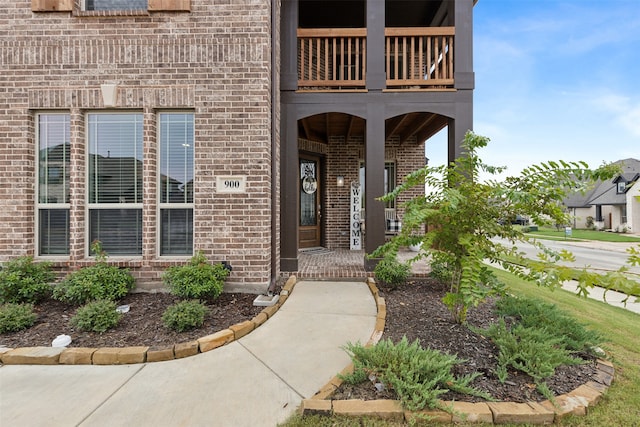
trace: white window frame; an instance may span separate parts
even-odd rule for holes
[[[162,254],[162,214],[163,210],[180,209],[191,209],[192,213],[192,220],[195,213],[195,202],[188,203],[162,202],[162,155],[162,115],[179,114],[190,114],[193,119],[193,132],[191,140],[193,145],[192,180],[195,184],[195,112],[187,110],[164,110],[157,113],[157,166],[157,197],[156,216],[157,220],[156,235],[156,252],[160,258],[189,258],[193,256],[195,242],[194,238],[195,232],[195,225],[192,227],[191,234],[192,245],[190,254]],[[193,196],[195,199],[195,191]]]
[[[91,258],[95,256],[91,253],[91,211],[105,209],[123,209],[123,204],[117,203],[91,203],[90,196],[90,175],[91,149],[90,132],[89,128],[90,124],[89,119],[90,115],[121,115],[125,116],[138,115],[142,116],[142,128],[141,141],[143,157],[142,161],[143,167],[143,172],[146,167],[144,157],[144,129],[145,125],[143,112],[137,110],[125,111],[111,111],[99,110],[97,111],[90,111],[85,114],[85,167],[84,180],[83,184],[85,188],[85,258]],[[144,251],[144,225],[143,223],[141,238],[142,252],[139,254],[109,254],[109,258],[129,258],[138,259],[142,258]],[[143,192],[142,197],[142,202],[136,203],[126,203],[126,209],[139,210],[142,212],[142,221],[144,221],[144,212],[143,208],[144,196],[144,182],[139,190]]]
[[[41,134],[40,119],[41,116],[66,116],[70,122],[70,112],[50,111],[42,111],[35,114],[35,142],[36,146],[35,155],[35,174],[36,178],[35,193],[35,222],[35,231],[34,229],[36,252],[38,258],[61,258],[65,259],[69,257],[71,248],[69,243],[69,252],[65,254],[41,254],[40,234],[40,214],[41,210],[50,209],[66,209],[69,216],[69,227],[71,227],[70,208],[70,202],[65,201],[52,203],[44,202],[40,202],[40,189],[41,185],[40,176],[40,132]],[[68,139],[71,146],[71,130],[69,130]],[[71,182],[71,176],[69,180],[68,186]],[[65,173],[63,170],[63,178]]]
[[[82,0],[81,3],[81,10],[84,11],[90,12],[99,11],[125,11],[132,10],[139,11],[137,10],[143,11],[147,11],[148,7],[148,0],[146,0],[146,4],[147,3],[143,9],[120,9],[116,8],[110,9],[87,9],[87,0]],[[96,1],[101,1],[99,0],[93,0]]]
[[[385,160],[384,164],[385,172],[388,165],[392,165],[393,169],[393,175],[391,183],[385,183],[387,188],[384,189],[386,194],[391,191],[394,190],[397,185],[397,160]],[[366,186],[364,180],[366,166],[364,160],[360,160],[359,164],[358,175],[358,181],[362,187],[362,194],[363,196],[362,205],[364,209],[364,200],[365,188]],[[395,209],[395,199],[385,203],[385,208]]]

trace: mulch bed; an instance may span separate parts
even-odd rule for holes
[[[168,306],[181,300],[168,293],[149,293],[137,292],[126,295],[118,304],[131,306],[129,312],[125,313],[116,327],[103,333],[79,331],[71,325],[70,320],[78,308],[53,300],[48,300],[36,306],[38,319],[33,327],[22,331],[0,335],[0,344],[9,347],[50,346],[55,337],[62,334],[71,335],[72,341],[69,347],[116,347],[139,346],[164,347],[197,339],[224,329],[234,324],[251,319],[261,311],[263,307],[253,307],[253,301],[257,295],[242,293],[223,293],[216,301],[206,303],[209,310],[202,327],[184,332],[176,332],[164,326],[161,320],[162,315]]]
[[[504,384],[500,383],[495,373],[498,351],[495,345],[487,338],[473,332],[467,327],[454,323],[449,312],[441,300],[447,291],[443,285],[432,279],[409,282],[395,289],[381,289],[380,295],[386,300],[387,314],[383,338],[398,342],[405,335],[410,342],[418,339],[423,346],[454,355],[466,362],[456,366],[455,376],[479,372],[484,374],[472,382],[473,387],[487,392],[498,401],[524,402],[547,400],[537,391],[532,377],[514,370],[509,371],[509,378]],[[587,382],[595,372],[595,360],[588,356],[584,356],[588,362],[582,365],[564,366],[557,369],[555,375],[547,380],[549,387],[555,395],[566,393]],[[394,399],[394,395],[386,390],[379,392],[371,382],[355,386],[343,384],[332,398],[337,399]],[[469,324],[483,329],[496,322],[498,318],[494,312],[494,303],[488,302],[469,310],[467,320]],[[450,392],[442,395],[440,399],[472,402],[484,401],[480,398]]]
[[[162,347],[193,340],[226,328],[235,324],[252,318],[263,309],[252,305],[256,295],[237,293],[226,293],[213,302],[208,302],[209,313],[202,328],[180,333],[167,329],[161,322],[161,315],[168,306],[179,300],[169,293],[132,293],[118,303],[130,305],[130,311],[124,315],[117,327],[104,333],[83,332],[74,329],[69,321],[77,308],[53,300],[49,300],[37,306],[38,319],[36,324],[27,330],[0,335],[0,346],[11,347],[50,346],[53,339],[60,334],[70,335],[72,339],[71,347],[110,347],[141,346]],[[390,339],[397,343],[405,334],[410,341],[419,339],[423,346],[454,354],[466,362],[457,366],[456,376],[474,372],[480,372],[484,375],[475,380],[472,385],[491,394],[496,400],[518,402],[546,400],[536,390],[531,377],[516,371],[510,372],[508,382],[501,384],[495,374],[497,349],[489,340],[452,321],[449,312],[440,300],[447,290],[439,283],[430,279],[409,282],[395,289],[380,288],[381,297],[385,298],[387,309],[386,323],[383,339]],[[568,392],[587,382],[596,369],[592,361],[583,365],[562,367],[547,382],[551,390],[557,395]],[[373,384],[363,384],[355,387],[343,385],[334,398],[349,398],[374,399],[395,398],[387,391],[377,392]],[[493,305],[490,301],[468,312],[468,324],[484,328],[497,321]],[[447,392],[442,399],[474,402],[482,399]]]

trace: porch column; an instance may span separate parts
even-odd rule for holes
[[[290,272],[298,271],[298,170],[299,166],[297,124],[295,113],[295,105],[289,104],[282,104],[281,117],[281,167],[280,174],[281,178],[280,225],[280,245],[281,249],[280,270]]]
[[[459,94],[461,97],[468,98],[467,100],[460,100],[455,104],[456,118],[448,120],[448,165],[463,154],[462,143],[467,132],[468,131],[473,130],[473,114],[472,91],[461,91],[466,93]]]
[[[456,0],[452,3],[453,9],[453,24],[456,28],[454,57],[455,69],[454,77],[457,90],[455,108],[455,118],[450,120],[448,126],[448,163],[452,162],[463,153],[461,144],[467,131],[473,130],[473,91],[475,85],[473,67],[473,0]]]
[[[365,222],[366,226],[365,245],[365,250],[367,254],[371,253],[385,242],[385,232],[384,203],[375,199],[384,194],[385,141],[385,108],[383,104],[373,103],[367,106],[365,156]],[[365,270],[372,271],[379,260],[364,258]]]

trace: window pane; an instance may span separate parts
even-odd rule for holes
[[[396,184],[395,163],[391,162],[385,162],[384,181],[384,188],[385,194],[389,193],[395,189]],[[385,208],[395,208],[395,200],[391,200],[385,203]]]
[[[88,114],[89,143],[89,203],[142,203],[142,114]]]
[[[65,255],[69,254],[69,209],[41,209],[39,212],[39,255]]]
[[[161,255],[191,255],[193,246],[193,209],[161,209],[161,247],[160,249]]]
[[[396,185],[395,162],[385,162],[384,177],[384,193],[387,194],[395,189]],[[361,161],[359,171],[359,181],[361,185],[362,202],[362,206],[364,209],[365,193],[365,165]],[[385,208],[395,208],[395,199],[385,203]]]
[[[147,0],[85,0],[85,10],[89,11],[98,10],[147,10]]]
[[[38,176],[38,203],[69,203],[70,142],[69,136],[70,130],[70,120],[69,115],[57,114],[40,114],[38,118],[38,144],[39,156],[38,163],[39,167]]]
[[[190,113],[161,113],[160,119],[160,203],[193,203],[194,155],[194,116]]]
[[[104,249],[108,255],[142,255],[142,209],[94,209],[90,211],[90,241],[100,240]]]
[[[318,193],[317,188],[313,183],[317,183],[318,175],[317,166],[317,162],[312,160],[300,159],[300,226],[315,226],[318,222],[318,218],[316,209]],[[311,186],[305,188],[305,182]]]

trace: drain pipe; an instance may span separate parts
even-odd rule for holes
[[[277,65],[276,42],[277,34],[277,5],[280,0],[271,0],[271,101],[271,274],[270,283],[267,292],[268,296],[272,296],[275,290],[277,277],[277,261],[276,234],[278,230],[277,223],[278,214],[277,197],[277,185],[276,180],[278,170],[276,150],[277,150],[276,138],[277,122],[276,124],[277,94],[277,75],[276,71]]]

